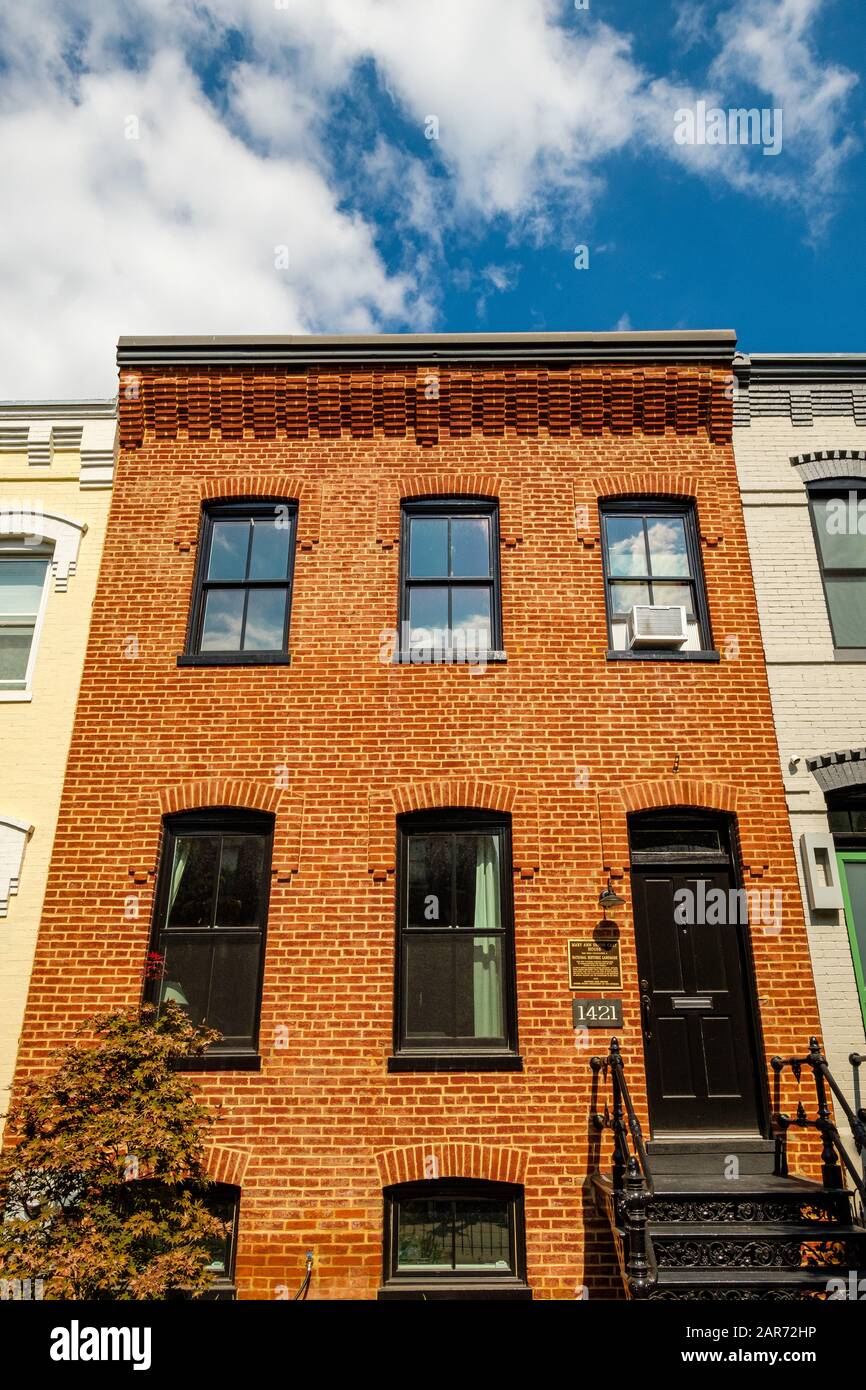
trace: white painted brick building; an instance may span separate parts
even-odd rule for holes
[[[866,851],[866,815],[859,835],[838,829],[846,811],[828,815],[828,803],[866,806],[866,637],[856,646],[860,633],[866,634],[866,577],[836,569],[827,561],[841,552],[826,544],[823,571],[817,531],[827,532],[828,498],[861,498],[862,536],[843,543],[846,565],[858,550],[866,567],[866,355],[757,356],[737,358],[734,440],[788,807],[800,874],[826,1052],[831,1069],[851,1100],[856,1096],[849,1053],[866,1053],[863,976],[856,963],[866,941],[865,897],[858,912],[852,904],[866,871],[852,856]],[[811,907],[801,842],[804,835],[826,835],[836,829],[833,841],[811,842],[817,857],[812,875],[826,902],[842,902],[842,906]],[[866,1068],[860,1070],[861,1087],[866,1089]]]

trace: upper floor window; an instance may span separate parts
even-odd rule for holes
[[[526,1280],[522,1188],[507,1183],[451,1179],[397,1185],[385,1191],[384,1297],[471,1296],[487,1297],[529,1296]]]
[[[408,816],[401,823],[398,874],[399,932],[397,960],[397,1011],[395,1046],[398,1054],[420,1056],[434,1064],[437,1057],[457,1059],[470,1066],[483,1054],[516,1054],[510,830],[506,821],[483,812],[445,812]]]
[[[708,651],[710,644],[709,620],[701,568],[694,506],[690,504],[621,501],[604,505],[601,513],[609,638],[611,650],[638,656]]]
[[[837,649],[866,649],[866,485],[863,478],[829,480],[809,485],[810,508],[834,644]]]
[[[502,646],[500,601],[498,511],[496,502],[465,498],[405,502],[402,506],[400,651],[415,660],[474,659],[499,650]]]
[[[50,546],[40,545],[28,546],[22,541],[0,541],[0,694],[27,691],[31,683],[39,629],[43,612],[52,550]]]
[[[167,817],[158,883],[152,950],[155,962],[151,995],[158,1008],[171,1001],[186,1009],[194,1023],[205,1023],[219,1030],[223,1038],[209,1050],[215,1054],[255,1054],[257,1046],[273,828],[273,817],[261,813],[224,811]]]
[[[208,662],[242,664],[287,660],[296,519],[297,510],[294,502],[230,502],[207,508],[203,516],[201,539],[187,654]]]

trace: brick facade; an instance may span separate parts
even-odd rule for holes
[[[745,878],[783,892],[783,933],[752,935],[765,1053],[800,1052],[818,1022],[730,436],[729,370],[717,365],[589,366],[560,371],[461,367],[431,403],[420,368],[286,371],[128,367],[137,387],[121,400],[121,455],[19,1061],[19,1078],[48,1065],[83,1016],[140,997],[164,812],[180,806],[247,805],[274,810],[276,822],[261,1030],[262,1072],[204,1073],[201,1087],[220,1106],[212,1171],[243,1175],[237,1277],[241,1296],[263,1298],[300,1282],[306,1248],[316,1251],[311,1297],[374,1297],[381,1278],[382,1185],[423,1176],[425,1156],[436,1155],[442,1175],[494,1177],[524,1184],[529,1281],[537,1298],[622,1296],[612,1248],[586,1187],[600,1147],[589,1125],[592,1072],[572,1030],[566,940],[598,922],[598,895],[611,872],[628,903],[621,913],[625,1057],[639,1109],[645,1114],[637,979],[629,910],[626,816],[634,808],[684,803],[734,812]],[[388,1073],[393,1011],[395,816],[404,809],[457,804],[500,808],[512,815],[520,1072]],[[486,667],[382,664],[381,633],[397,625],[399,501],[457,481],[499,498],[505,663]],[[288,667],[177,668],[187,627],[201,499],[273,491],[300,499]],[[598,496],[650,492],[696,496],[714,644],[735,654],[716,663],[608,662]],[[130,894],[140,898],[137,920],[124,914]]]

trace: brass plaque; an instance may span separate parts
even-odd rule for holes
[[[618,938],[588,937],[568,940],[570,989],[583,991],[622,989],[619,943]]]

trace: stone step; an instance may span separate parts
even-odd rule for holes
[[[653,1178],[673,1174],[696,1174],[725,1177],[773,1174],[776,1160],[776,1146],[773,1140],[732,1137],[708,1140],[653,1140],[647,1146],[647,1153]]]

